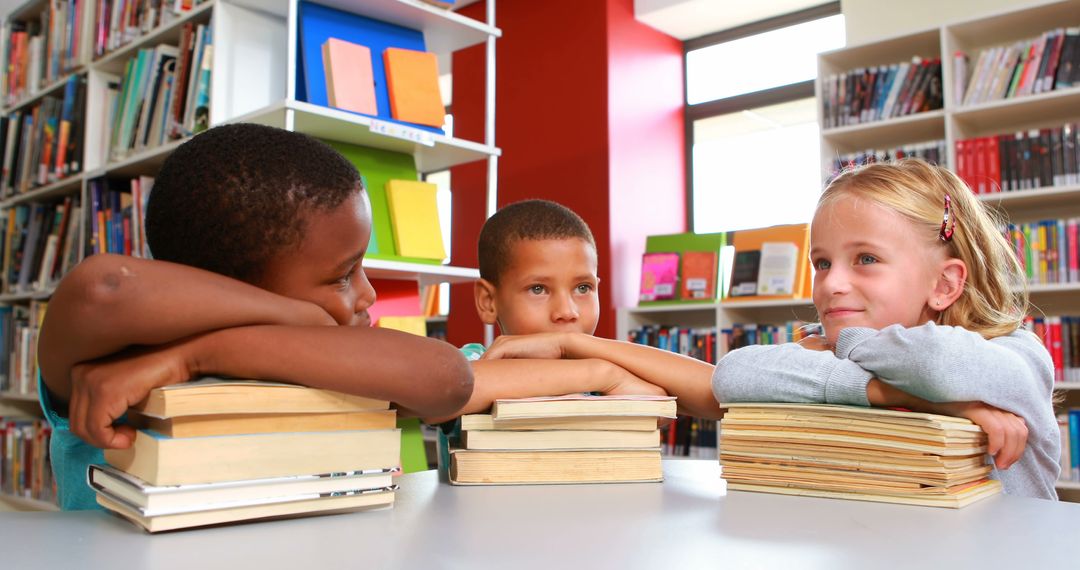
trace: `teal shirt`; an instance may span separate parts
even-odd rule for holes
[[[68,419],[60,416],[53,408],[48,392],[39,372],[38,377],[38,385],[39,401],[45,416],[52,429],[52,434],[49,444],[49,451],[54,477],[57,487],[58,504],[62,510],[78,510],[101,509],[95,498],[95,494],[87,482],[88,465],[95,463],[104,464],[103,450],[87,444],[71,432]]]
[[[461,424],[460,418],[456,418],[438,425],[437,434],[438,467],[445,473],[449,470],[450,460],[450,448],[459,446],[461,432],[460,428]],[[470,362],[478,360],[482,357],[486,350],[485,345],[478,343],[468,343],[459,349]]]

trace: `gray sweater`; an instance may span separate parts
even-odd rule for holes
[[[796,344],[745,347],[726,354],[717,365],[712,378],[713,392],[719,402],[775,402],[820,403],[869,406],[865,388],[873,376],[903,391],[932,402],[980,401],[1023,417],[1030,433],[1022,458],[1006,470],[995,470],[992,476],[1000,480],[1007,494],[1056,500],[1055,482],[1060,470],[1060,434],[1052,406],[1053,368],[1051,357],[1037,336],[1023,329],[988,341],[978,334],[959,327],[941,326],[931,323],[911,328],[895,325],[879,330],[852,327],[841,331],[834,352],[807,350]]]

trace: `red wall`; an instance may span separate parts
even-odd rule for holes
[[[684,228],[684,192],[681,43],[633,20],[633,0],[547,0],[541,6],[531,2],[502,2],[497,5],[496,25],[504,31],[496,49],[496,143],[504,152],[499,162],[498,201],[500,206],[531,197],[557,201],[576,211],[592,228],[599,251],[602,317],[596,334],[614,336],[615,307],[635,302],[640,259],[645,234],[679,232]],[[452,174],[454,228],[452,262],[456,265],[476,267],[475,243],[484,217],[486,163],[456,167]],[[483,109],[484,50],[480,46],[457,52],[453,60],[455,136],[483,141]],[[482,339],[482,328],[473,311],[472,285],[452,286],[448,340],[457,345]],[[462,9],[465,14],[483,20],[485,7],[480,3]]]

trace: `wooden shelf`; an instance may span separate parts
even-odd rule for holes
[[[54,503],[14,495],[6,493],[0,493],[0,500],[24,510],[51,511],[60,511],[59,507]]]
[[[55,291],[55,287],[49,287],[44,290],[38,291],[31,291],[18,293],[0,294],[0,303],[5,303],[22,302],[34,300],[41,300],[50,298]]]
[[[368,278],[379,279],[412,280],[418,281],[420,286],[441,283],[455,283],[470,282],[479,279],[479,269],[465,268],[443,265],[432,265],[380,259],[364,258],[363,267]]]
[[[807,298],[803,299],[749,299],[744,301],[728,299],[722,302],[721,306],[726,309],[755,309],[796,308],[813,307],[813,303],[812,299]]]
[[[500,38],[502,31],[485,23],[417,0],[319,0],[319,4],[422,31],[424,35],[427,52],[448,53],[482,43],[489,37]],[[280,0],[233,0],[229,3],[272,14],[283,19],[288,18],[288,2]]]
[[[62,76],[52,83],[51,83],[32,95],[27,96],[13,104],[3,109],[3,114],[8,115],[14,111],[32,104],[47,95],[63,89],[64,86],[70,77],[85,72],[85,68],[79,67],[72,71]]]
[[[1024,209],[1056,209],[1080,204],[1080,185],[1068,185],[1070,186],[1049,187],[1026,190],[1010,191],[979,195],[978,199],[991,206],[997,206],[1007,209],[1011,212]]]
[[[958,108],[950,113],[960,126],[963,138],[1001,134],[1013,130],[1025,130],[1035,125],[1047,125],[1057,122],[1063,123],[1076,118],[1077,111],[1080,107],[1080,87],[1006,99]]]
[[[945,113],[942,109],[883,120],[822,130],[821,135],[826,143],[836,148],[838,152],[847,153],[872,148],[879,148],[909,143],[914,143],[945,139]]]
[[[84,175],[80,173],[76,173],[57,181],[8,198],[0,202],[0,208],[7,208],[16,205],[36,201],[44,201],[55,197],[62,196],[73,193],[74,190],[81,189],[81,185]]]
[[[86,177],[90,179],[108,175],[131,177],[156,173],[171,153],[178,147],[191,139],[189,137],[170,142],[160,146],[144,149],[122,159],[108,163],[104,166],[87,173]]]
[[[1059,480],[1055,485],[1057,489],[1074,490],[1080,490],[1080,482]]]
[[[942,55],[940,31],[935,28],[872,42],[842,48],[820,54],[819,58],[823,64],[819,70],[819,76],[848,71],[856,68],[885,65],[909,61],[916,55],[926,58],[936,58]]]
[[[38,402],[39,398],[37,394],[31,394],[8,391],[0,391],[0,400],[34,402]]]
[[[434,172],[500,155],[500,149],[479,143],[414,129],[404,128],[429,141],[430,145],[373,131],[373,126],[383,123],[371,117],[337,109],[323,107],[300,101],[284,101],[273,104],[262,110],[233,119],[228,122],[253,122],[285,129],[291,123],[293,130],[316,137],[396,152],[413,154],[417,168],[422,173]]]
[[[707,312],[715,311],[720,307],[720,303],[713,301],[708,302],[674,302],[662,304],[649,304],[641,305],[625,309],[631,313],[666,313],[689,312],[696,312],[700,311]]]
[[[1054,384],[1054,390],[1076,391],[1080,391],[1080,382],[1059,382]]]

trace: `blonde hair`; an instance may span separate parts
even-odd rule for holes
[[[1020,327],[1029,307],[1028,293],[1022,267],[991,212],[978,201],[963,181],[947,169],[929,164],[919,159],[905,159],[892,163],[877,163],[845,170],[827,186],[818,201],[818,209],[844,196],[855,196],[896,212],[913,222],[926,245],[936,243],[948,248],[949,257],[962,260],[968,268],[968,277],[961,294],[954,303],[939,314],[938,324],[957,326],[977,332],[987,339],[1012,333]],[[938,239],[944,213],[946,193],[951,199],[950,217],[955,229],[950,241]]]

